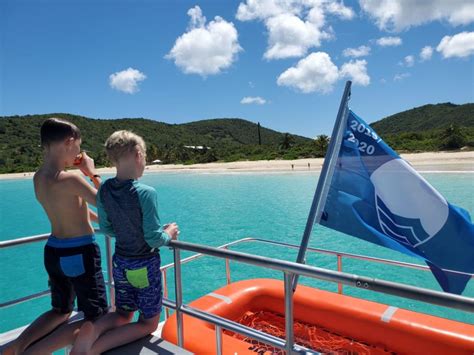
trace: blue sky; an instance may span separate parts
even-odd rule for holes
[[[350,107],[368,122],[408,109],[430,103],[449,102],[459,103],[474,102],[474,6],[471,1],[451,1],[365,0],[344,2],[329,0],[196,1],[120,0],[99,1],[1,0],[0,8],[0,116],[64,112],[99,118],[143,117],[170,123],[179,123],[218,117],[241,117],[277,130],[313,137],[320,133],[330,134],[346,79],[354,80]]]

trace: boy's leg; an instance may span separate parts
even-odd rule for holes
[[[26,348],[34,342],[48,334],[68,319],[70,313],[62,313],[53,309],[44,313],[28,326],[16,340],[3,350],[3,354],[8,355],[19,354],[24,352]]]
[[[117,309],[127,310],[132,311],[138,308],[141,312],[139,322],[122,326],[111,330],[99,337],[92,347],[91,352],[93,354],[100,353],[108,350],[131,342],[151,333],[157,329],[159,321],[162,304],[162,294],[160,264],[159,254],[149,259],[129,260],[114,256],[114,278],[116,289],[116,303]],[[87,331],[92,334],[91,327]]]
[[[111,330],[99,337],[92,347],[91,354],[100,354],[106,351],[128,343],[132,342],[152,333],[157,329],[160,317],[160,313],[153,318],[145,319],[141,316],[138,322],[124,325],[120,327]]]
[[[48,334],[68,319],[71,312],[72,312],[75,295],[72,284],[69,279],[65,276],[61,270],[60,261],[60,251],[56,248],[46,245],[44,249],[44,262],[45,268],[48,274],[51,293],[51,303],[53,309],[45,313],[35,320],[19,337],[13,344],[12,347],[7,348],[4,352],[8,351],[11,353],[21,353],[30,345]],[[14,352],[10,351],[14,348]]]
[[[130,285],[134,284],[141,287],[134,287],[133,291],[127,290],[134,293],[134,300],[141,313],[139,322],[125,325],[119,328],[113,329],[97,339],[92,348],[92,354],[100,353],[119,346],[123,345],[141,338],[151,333],[157,329],[159,321],[162,304],[162,291],[160,265],[160,257],[157,255],[146,260],[134,261],[133,268],[136,277],[141,282],[136,282],[126,270],[125,275]],[[126,294],[117,291],[118,298],[122,296],[126,299]],[[121,276],[117,274],[117,279]]]
[[[102,317],[95,322],[85,322],[81,328],[75,340],[74,345],[71,351],[71,354],[88,354],[97,338],[109,330],[113,328],[119,327],[128,323],[132,320],[134,312],[124,312],[119,310],[116,312],[111,312]]]
[[[63,324],[61,325],[51,333],[42,339],[30,346],[26,350],[23,354],[25,355],[50,354],[57,350],[64,348],[74,342],[76,336],[84,321],[74,321],[74,322]]]
[[[84,324],[80,331],[72,350],[73,354],[81,354],[88,353],[93,344],[100,335],[113,328],[124,325],[132,320],[134,312],[137,310],[137,306],[134,300],[134,290],[128,283],[124,275],[124,271],[121,267],[120,261],[117,261],[114,255],[113,262],[113,276],[115,284],[115,296],[116,312],[109,313],[99,319],[95,323],[88,322]],[[87,309],[87,303],[83,304]]]
[[[71,279],[73,284],[74,290],[77,296],[77,305],[79,310],[84,312],[84,319],[92,321],[98,319],[108,313],[108,308],[106,290],[104,279],[101,266],[101,260],[100,249],[96,243],[92,243],[81,247],[80,251],[82,258],[84,268],[84,272],[80,275]]]

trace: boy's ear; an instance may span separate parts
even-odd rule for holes
[[[140,156],[140,152],[137,148],[137,150],[135,150],[134,154],[134,158],[137,162],[139,160]]]
[[[72,149],[72,147],[73,147],[76,140],[74,137],[69,137],[64,140],[64,145],[66,148],[67,149]]]

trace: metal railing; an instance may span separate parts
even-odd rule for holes
[[[343,270],[343,258],[358,260],[382,264],[406,268],[419,270],[427,272],[432,272],[428,266],[424,265],[393,260],[368,256],[357,254],[341,252],[325,249],[308,247],[307,252],[312,253],[330,255],[337,258],[337,271],[342,272]],[[271,241],[259,238],[247,237],[231,242],[222,245],[216,248],[226,250],[243,243],[255,242],[292,249],[298,250],[300,246],[282,242]],[[225,260],[226,278],[226,283],[227,285],[231,283],[231,277],[230,260],[226,258]],[[181,260],[181,264],[185,264],[192,261],[206,256],[207,255],[198,253]],[[174,267],[174,262],[161,267],[163,274],[163,279],[167,280],[167,270]],[[343,294],[343,283],[337,281],[337,289],[339,294]],[[470,278],[474,278],[473,274]]]
[[[320,268],[229,250],[230,247],[243,243],[256,242],[280,246],[295,249],[299,247],[295,245],[256,238],[245,238],[216,247],[210,247],[178,241],[171,241],[175,262],[162,266],[165,314],[166,319],[169,315],[169,309],[176,310],[177,323],[178,345],[183,347],[184,337],[183,313],[216,325],[216,348],[219,355],[222,350],[222,330],[227,329],[250,337],[275,347],[291,352],[307,352],[307,349],[294,344],[293,335],[293,309],[291,280],[295,274],[337,283],[339,293],[342,293],[342,286],[345,285],[408,298],[474,313],[474,299],[387,281],[370,278],[342,272],[342,258],[349,258],[428,271],[428,267],[421,265],[328,250],[313,248],[308,248],[308,252],[332,255],[337,257],[337,271]],[[198,310],[183,303],[182,295],[181,274],[181,266],[204,256],[210,256],[224,259],[226,263],[226,284],[231,282],[230,260],[280,271],[283,275],[285,291],[285,317],[286,337],[285,341],[267,334],[215,315]],[[0,249],[42,241],[48,239],[48,233],[24,238],[0,242]],[[112,256],[111,238],[106,237],[107,281],[113,308]],[[50,291],[44,291],[1,303],[0,310],[20,303],[47,295]],[[168,299],[168,285],[167,272],[170,268],[174,268],[175,278],[175,302]],[[181,260],[180,250],[198,253]]]

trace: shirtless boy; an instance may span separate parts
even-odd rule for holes
[[[82,177],[77,174],[65,171],[65,167],[72,166],[80,151],[81,138],[79,129],[70,122],[54,118],[50,118],[44,122],[41,128],[41,144],[44,149],[44,162],[34,176],[34,185],[36,197],[44,209],[51,224],[51,233],[44,250],[44,264],[49,277],[51,291],[52,309],[41,315],[8,347],[4,350],[4,354],[45,354],[73,343],[76,332],[83,322],[67,323],[72,310],[76,296],[78,309],[83,312],[86,320],[94,320],[107,312],[107,304],[104,280],[102,275],[100,251],[98,246],[94,241],[94,230],[91,225],[88,204],[96,205],[96,190]],[[84,174],[93,178],[96,188],[100,182],[100,176],[96,173],[93,160],[83,152],[79,167]]]

